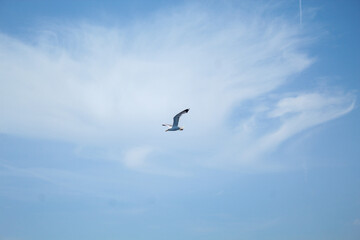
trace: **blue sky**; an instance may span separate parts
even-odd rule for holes
[[[358,239],[360,235],[360,141],[358,91],[360,87],[359,56],[360,31],[358,27],[360,5],[358,1],[303,1],[293,1],[148,1],[0,1],[0,240],[63,239],[324,239]],[[162,123],[170,123],[173,115],[186,108],[191,109],[179,122],[186,130],[179,132],[165,132]]]

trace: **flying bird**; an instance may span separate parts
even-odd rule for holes
[[[169,128],[165,131],[167,132],[168,131],[174,131],[181,130],[182,132],[183,128],[178,126],[179,120],[182,114],[186,113],[190,110],[188,109],[186,109],[181,112],[175,115],[173,119],[173,125],[167,124],[162,124],[162,126],[165,126]]]

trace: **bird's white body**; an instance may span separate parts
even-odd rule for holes
[[[167,129],[166,131],[172,131],[183,130],[183,129],[177,126],[178,127],[172,127]]]
[[[167,132],[168,131],[174,131],[181,130],[182,132],[183,128],[178,126],[178,123],[181,115],[188,112],[189,110],[190,109],[186,109],[174,116],[173,121],[173,125],[167,124],[163,124],[161,125],[165,126],[169,128],[165,131]]]

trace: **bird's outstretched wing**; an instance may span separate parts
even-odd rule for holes
[[[170,128],[173,126],[169,124],[162,124],[162,126],[166,126]]]
[[[174,116],[173,121],[173,127],[177,127],[178,125],[179,119],[181,115],[188,112],[189,110],[190,109],[186,109],[176,115]]]

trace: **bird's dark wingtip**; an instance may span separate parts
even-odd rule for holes
[[[190,112],[189,111],[189,108],[185,110],[186,113]]]

